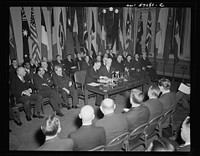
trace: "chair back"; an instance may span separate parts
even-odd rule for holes
[[[76,88],[80,88],[79,87],[84,85],[85,81],[86,73],[86,71],[78,71],[74,73],[74,77],[75,83]]]
[[[162,124],[169,118],[172,117],[172,116],[174,113],[176,109],[177,108],[173,108],[164,113],[163,117],[161,121],[161,125]]]
[[[142,131],[143,133],[145,129],[146,131],[146,127],[147,128],[149,123],[144,123],[146,124],[143,124],[139,126],[131,132],[128,138],[128,140],[134,140],[138,138],[139,138],[142,133]]]
[[[129,132],[126,132],[116,137],[107,144],[106,149],[108,151],[114,151],[118,149],[121,150],[122,149],[122,145],[123,141],[127,139],[129,135]]]
[[[98,146],[92,149],[88,150],[89,151],[104,151],[105,149],[105,145],[102,145]]]
[[[158,125],[158,124],[162,118],[163,116],[164,115],[160,115],[156,117],[154,117],[151,121],[150,119],[149,124],[145,131],[146,135],[146,137],[150,136],[152,136],[150,135],[154,133],[156,128]]]

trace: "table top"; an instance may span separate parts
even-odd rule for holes
[[[108,84],[100,84],[99,86],[95,86],[85,85],[85,88],[89,91],[97,93],[103,95],[107,94],[108,95],[114,94],[124,91],[129,90],[136,87],[140,86],[146,83],[147,81],[144,79],[139,80],[130,77],[126,79],[120,79],[111,84],[110,83]]]

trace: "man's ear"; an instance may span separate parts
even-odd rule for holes
[[[116,108],[116,104],[114,104],[114,111]]]
[[[80,115],[79,113],[79,118],[82,119],[81,113]]]

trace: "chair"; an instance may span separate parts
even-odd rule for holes
[[[129,134],[129,132],[124,132],[124,133],[116,137],[112,140],[106,145],[106,151],[121,151],[122,150],[122,146],[125,139],[126,140],[128,138]]]
[[[74,73],[74,76],[75,86],[77,90],[78,94],[81,99],[84,99],[85,98],[84,94],[85,96],[85,91],[84,87],[86,75],[86,71],[78,71]],[[88,98],[90,98],[95,96],[97,95],[91,92],[88,93]]]
[[[89,151],[105,151],[105,145],[101,145],[99,146],[98,146],[92,149],[88,150]]]
[[[146,124],[143,124],[139,126],[131,132],[127,139],[123,142],[125,151],[133,151],[133,150],[141,145],[145,146],[145,144],[144,139],[140,138],[143,137],[144,133],[143,133],[146,129],[148,127],[148,123],[144,123]]]
[[[147,140],[152,137],[156,135],[160,136],[158,135],[161,134],[157,131],[160,130],[159,125],[159,123],[163,117],[163,115],[158,115],[160,116],[155,117],[151,120],[149,122],[148,126],[144,132],[144,138],[143,138],[145,142],[145,150],[147,147]]]

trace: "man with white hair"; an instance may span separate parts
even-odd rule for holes
[[[74,150],[77,151],[86,151],[94,148],[101,145],[105,145],[106,143],[106,137],[104,128],[100,127],[97,127],[92,124],[93,119],[95,118],[94,111],[93,107],[89,105],[84,105],[86,106],[82,107],[79,116],[79,118],[82,119],[82,126],[74,132],[73,132],[69,134],[69,138],[72,138],[74,142]]]
[[[115,113],[116,105],[114,102],[114,100],[109,98],[105,98],[101,103],[100,109],[104,116],[102,119],[96,121],[96,126],[104,128],[106,133],[106,142],[107,144],[113,139],[117,136],[124,133],[124,132],[128,131],[128,124],[126,118],[123,114],[119,113]]]
[[[101,76],[105,76],[109,78],[111,78],[112,75],[115,71],[115,69],[112,65],[111,67],[112,61],[112,59],[111,58],[107,58],[105,61],[105,66],[101,66],[101,68],[99,70],[99,75]]]

